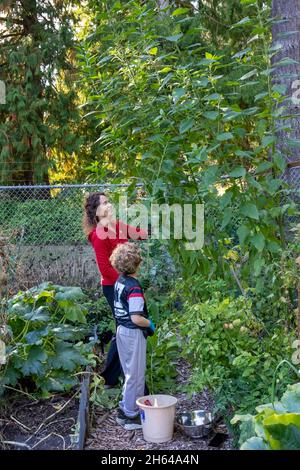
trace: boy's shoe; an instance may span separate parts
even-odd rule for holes
[[[119,408],[117,414],[116,420],[117,424],[121,425],[122,426],[126,423],[127,417],[123,411],[123,410]]]
[[[119,408],[118,413],[116,418],[116,422],[120,425],[126,430],[130,430],[141,429],[142,427],[141,421],[140,418],[140,414],[135,417],[131,418],[125,415],[125,413],[120,409]]]
[[[135,416],[137,417],[132,418],[126,417],[126,421],[123,425],[123,428],[126,430],[131,431],[129,430],[141,429],[142,427],[140,416],[140,415]]]

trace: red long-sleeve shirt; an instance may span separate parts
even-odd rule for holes
[[[112,266],[109,259],[116,246],[121,243],[126,243],[130,239],[134,239],[143,240],[148,238],[147,231],[127,225],[121,221],[117,221],[115,233],[111,232],[110,236],[106,236],[109,229],[103,227],[101,228],[98,227],[93,229],[89,235],[88,238],[93,247],[96,257],[97,264],[102,278],[100,283],[103,285],[114,285],[119,276],[119,274]]]

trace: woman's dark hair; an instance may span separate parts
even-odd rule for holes
[[[83,224],[83,229],[86,236],[88,236],[93,229],[97,225],[96,214],[97,209],[100,204],[100,195],[105,196],[107,195],[103,192],[96,192],[94,193],[90,193],[85,199],[84,205]]]

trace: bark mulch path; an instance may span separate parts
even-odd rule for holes
[[[90,450],[191,450],[228,450],[233,449],[232,440],[229,436],[219,447],[208,446],[210,439],[192,439],[183,434],[180,429],[175,426],[175,431],[172,441],[166,443],[156,444],[146,442],[143,438],[142,430],[126,431],[115,422],[116,410],[109,412],[97,408],[95,412],[93,428],[89,438],[86,443],[85,449]],[[212,409],[213,405],[213,401],[211,396],[206,390],[201,393],[196,393],[190,399],[186,393],[180,392],[174,395],[179,399],[176,408],[176,415],[185,410]],[[177,381],[178,385],[185,385],[190,374],[189,367],[183,361],[179,361],[177,365],[178,375]],[[215,430],[221,433],[227,433],[226,426],[221,422]]]

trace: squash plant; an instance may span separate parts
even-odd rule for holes
[[[9,333],[9,339],[6,345],[7,358],[5,367],[0,370],[0,388],[2,392],[6,385],[11,386],[19,385],[33,391],[40,391],[44,393],[67,390],[74,386],[78,380],[75,374],[84,366],[93,362],[94,356],[92,352],[93,341],[85,343],[83,341],[89,333],[89,327],[86,322],[87,309],[80,304],[87,298],[79,287],[64,287],[46,282],[38,286],[17,294],[7,301],[7,329]]]
[[[282,397],[281,401],[267,404],[256,407],[257,414],[253,415],[236,415],[230,422],[234,425],[239,424],[241,433],[239,442],[242,450],[300,450],[300,383],[288,386]]]

